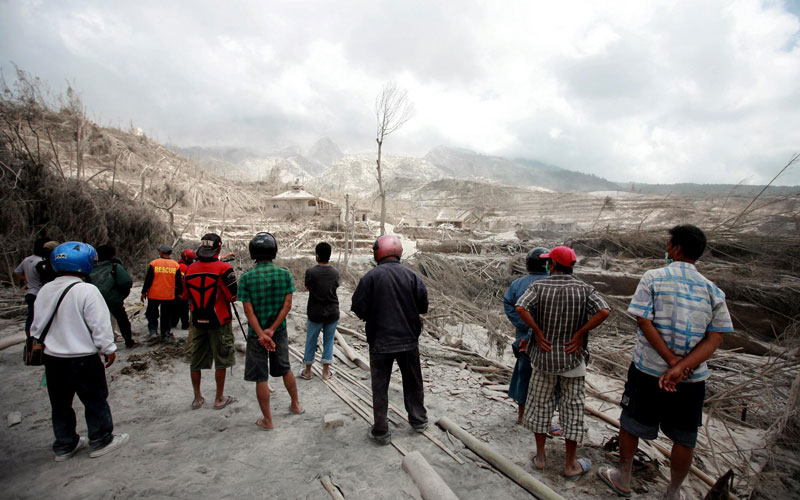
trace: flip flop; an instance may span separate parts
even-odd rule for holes
[[[586,458],[578,458],[577,461],[580,466],[582,470],[579,474],[571,476],[565,476],[567,480],[571,481],[575,481],[586,474],[590,469],[592,464],[590,459]]]
[[[550,437],[558,437],[562,435],[562,431],[561,427],[557,424],[555,424],[548,430],[547,435]]]
[[[192,410],[196,410],[202,407],[205,401],[203,397],[201,397],[199,401],[199,402],[192,401],[191,408]]]
[[[289,408],[291,413],[295,415],[300,415],[304,414],[306,410],[303,408],[301,408],[300,412],[294,412],[290,405],[290,407]]]
[[[218,406],[214,404],[213,409],[218,410],[220,410],[237,401],[236,397],[231,396],[227,396],[225,401],[222,405]]]
[[[307,376],[304,370],[301,370],[299,374],[297,375],[301,378],[305,380],[312,380],[314,374],[308,375]]]
[[[328,373],[327,376],[323,375],[322,378],[323,381],[330,379],[333,375],[332,371],[331,373]]]
[[[261,425],[259,422],[263,422],[263,420],[265,419],[261,418],[257,420],[255,424],[263,431],[270,431],[275,430],[272,428],[267,428]]]
[[[531,462],[536,470],[543,470],[546,468],[544,467],[539,467],[536,463],[536,459],[538,455],[535,454],[532,459]]]
[[[620,496],[626,498],[631,498],[631,492],[622,490],[617,486],[613,482],[610,477],[610,473],[612,470],[612,468],[608,466],[602,466],[597,470],[597,474],[601,480],[605,483],[615,492]]]

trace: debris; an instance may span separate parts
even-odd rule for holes
[[[449,347],[458,348],[460,349],[465,347],[464,340],[453,335],[447,334],[439,339],[442,344]]]
[[[21,412],[17,411],[13,411],[8,414],[8,427],[12,427],[13,426],[21,423],[22,421],[22,417]]]

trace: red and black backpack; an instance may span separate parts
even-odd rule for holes
[[[189,298],[192,314],[192,324],[201,327],[216,327],[231,322],[232,318],[229,303],[235,298],[236,290],[236,283],[232,267],[228,264],[220,261],[206,262],[199,261],[192,264],[184,275],[185,293]]]

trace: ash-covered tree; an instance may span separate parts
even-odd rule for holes
[[[382,148],[385,137],[397,130],[413,116],[415,106],[409,101],[407,91],[397,87],[396,82],[388,82],[383,87],[375,102],[375,112],[377,120],[376,141],[378,146],[376,163],[379,194],[381,201],[380,228],[380,235],[385,234],[386,205],[386,192],[382,175]]]

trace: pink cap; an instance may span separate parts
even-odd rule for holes
[[[551,259],[561,265],[568,267],[573,267],[577,260],[577,257],[575,253],[571,248],[564,246],[557,246],[548,253],[541,254],[539,258],[546,259]]]

